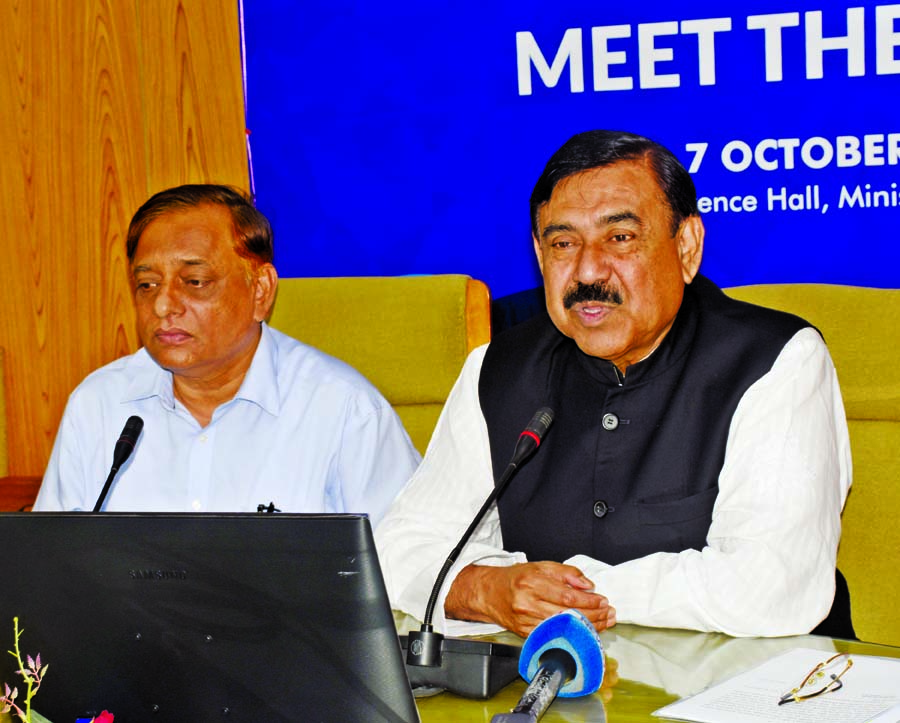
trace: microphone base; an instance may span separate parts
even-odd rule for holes
[[[521,648],[517,646],[486,641],[456,638],[444,638],[442,642],[440,666],[422,666],[406,663],[406,670],[415,697],[422,697],[445,691],[469,698],[478,699],[489,699],[511,682],[519,677],[518,664]],[[408,636],[400,635],[401,648],[406,655],[408,645]]]

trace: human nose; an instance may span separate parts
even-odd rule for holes
[[[159,318],[182,314],[184,308],[183,301],[179,292],[171,282],[163,282],[159,286],[153,302],[154,312]]]
[[[611,274],[611,257],[600,243],[587,242],[581,246],[575,271],[577,281],[585,284],[589,284],[599,281],[608,280]]]

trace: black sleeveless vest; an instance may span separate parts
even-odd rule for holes
[[[700,275],[685,290],[684,301],[673,326],[653,355],[628,368],[623,381],[612,363],[585,355],[552,324],[546,312],[497,336],[488,347],[479,378],[480,403],[488,431],[495,480],[505,470],[519,434],[539,407],[551,406],[556,418],[536,456],[520,468],[498,502],[504,549],[524,552],[530,560],[564,560],[581,553],[612,565],[657,552],[676,552],[705,546],[732,417],[746,390],[770,370],[779,353],[796,332],[810,325],[799,317],[733,300]],[[840,571],[836,571],[836,593],[830,613],[812,633],[854,640],[848,587]]]
[[[612,363],[586,355],[543,314],[496,337],[487,350],[479,381],[480,404],[487,424],[495,478],[504,470],[519,434],[538,407],[552,406],[556,418],[537,455],[520,469],[498,502],[504,548],[524,552],[530,560],[563,560],[582,553],[612,565],[656,552],[676,552],[705,545],[732,416],[746,389],[768,372],[790,337],[809,324],[798,317],[732,300],[706,279],[698,276],[687,288],[675,323],[657,350],[646,359],[628,368],[623,381]]]

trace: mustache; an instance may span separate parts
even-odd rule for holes
[[[580,282],[575,282],[575,285],[564,294],[563,303],[565,309],[569,309],[577,303],[592,301],[617,305],[622,304],[622,298],[620,292],[605,282],[598,282],[591,284],[584,284]]]

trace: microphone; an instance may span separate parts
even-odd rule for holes
[[[519,660],[519,674],[530,684],[511,713],[493,715],[491,723],[533,723],[541,718],[556,697],[578,697],[594,693],[602,683],[605,666],[604,656],[599,635],[589,621],[577,610],[569,609],[548,618],[534,629],[524,643]]]
[[[519,467],[536,451],[553,421],[554,411],[548,407],[543,407],[535,413],[527,426],[519,435],[511,460],[485,501],[439,571],[428,601],[421,629],[400,637],[407,650],[406,664],[408,676],[415,693],[417,688],[427,695],[444,689],[469,698],[489,698],[518,676],[515,663],[518,647],[491,642],[459,639],[445,639],[441,633],[434,632],[432,622],[434,609],[446,576],[458,558],[471,535],[491,506],[500,496]]]
[[[547,407],[542,407],[534,415],[529,423],[519,436],[509,466],[501,478],[501,484],[505,485],[508,481],[507,475],[511,478],[513,471],[533,453],[540,445],[554,418],[554,411]]]
[[[99,512],[115,477],[121,466],[131,455],[144,425],[143,419],[138,416],[131,416],[126,422],[118,440],[115,445],[111,470],[93,509],[93,512]]]

